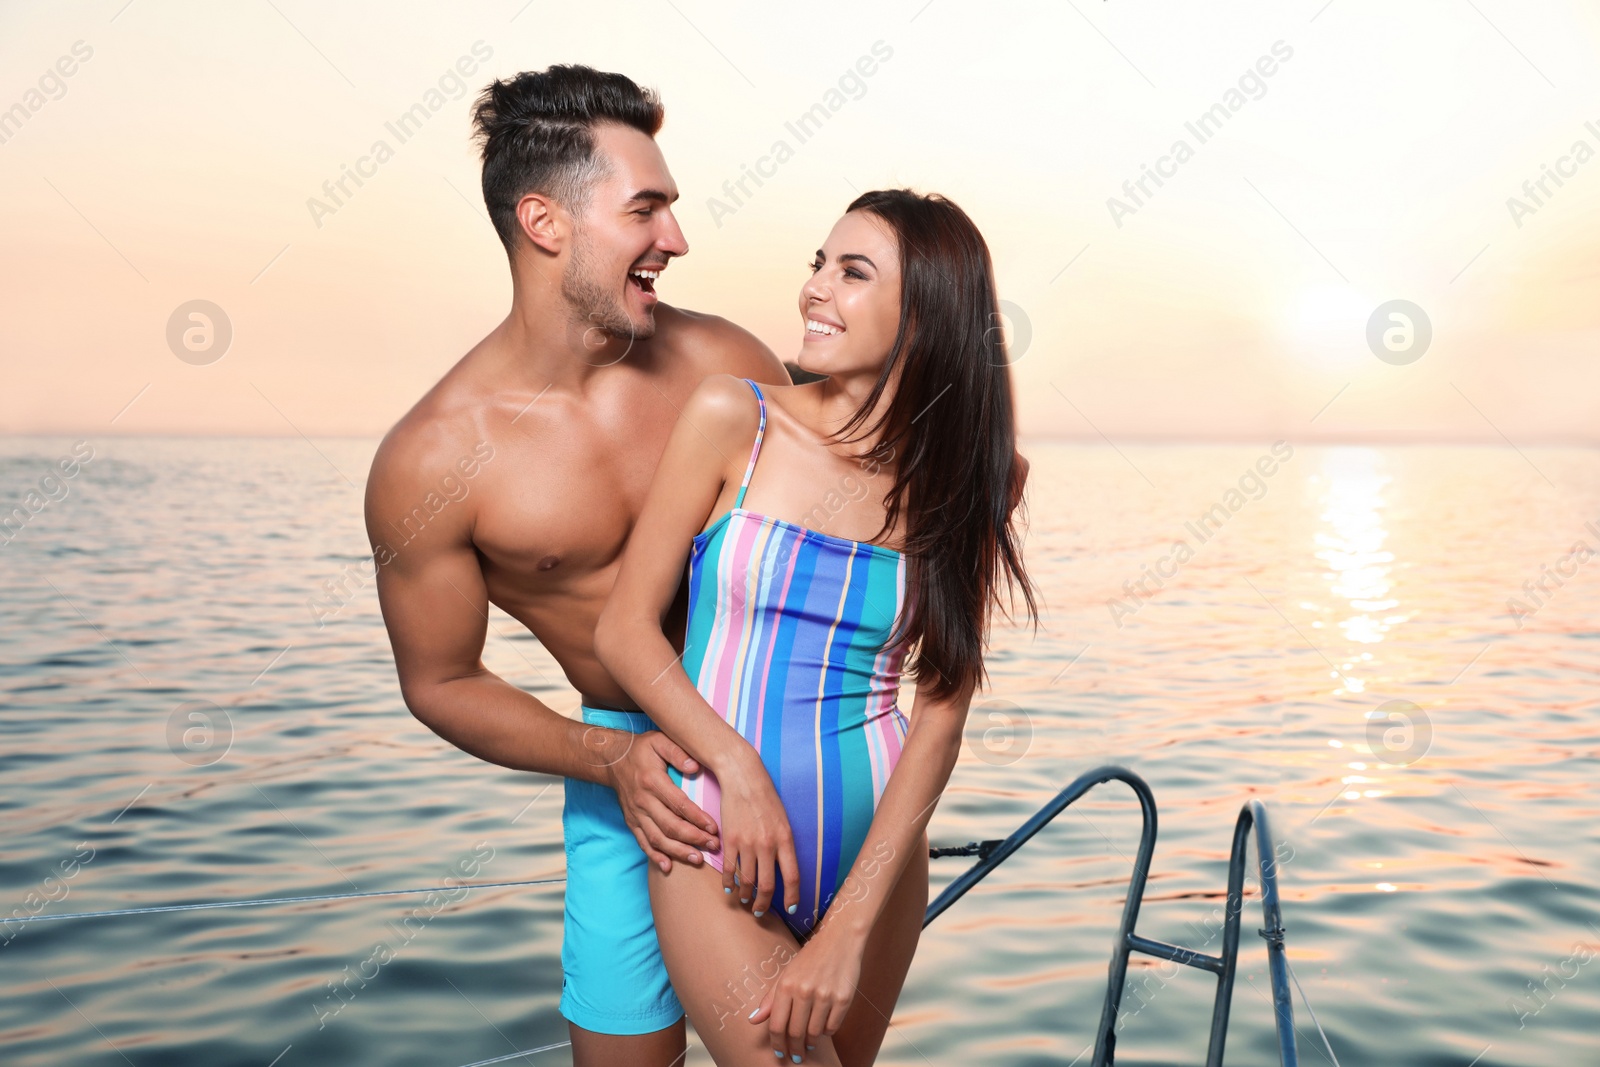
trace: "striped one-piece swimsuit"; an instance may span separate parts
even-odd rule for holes
[[[689,605],[683,664],[699,692],[759,753],[788,815],[800,867],[799,906],[791,916],[784,911],[782,882],[773,898],[776,911],[803,940],[813,930],[849,873],[863,845],[878,802],[900,753],[909,723],[896,705],[903,651],[884,649],[905,597],[906,560],[899,551],[842,538],[742,508],[764,435],[767,407],[757,384],[744,378],[757,395],[761,421],[734,507],[694,539],[689,560]],[[691,799],[720,823],[720,788],[709,770],[686,776],[673,773]],[[721,851],[705,854],[712,867],[723,870]]]

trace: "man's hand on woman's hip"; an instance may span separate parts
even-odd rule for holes
[[[700,771],[699,764],[660,731],[631,734],[622,755],[607,764],[607,784],[616,791],[626,824],[652,863],[667,873],[673,860],[699,866],[705,862],[700,850],[718,848],[718,825],[673,782],[666,771],[669,765],[686,774]]]

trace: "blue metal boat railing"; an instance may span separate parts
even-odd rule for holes
[[[1107,988],[1090,1067],[1113,1067],[1117,1025],[1130,955],[1136,952],[1216,974],[1217,982],[1206,1067],[1221,1067],[1237,965],[1247,844],[1254,829],[1265,927],[1258,932],[1266,941],[1281,1067],[1299,1067],[1276,873],[1277,861],[1264,805],[1253,799],[1243,806],[1235,824],[1230,861],[1221,953],[1214,955],[1141,936],[1135,929],[1156,841],[1157,813],[1151,788],[1141,777],[1125,768],[1107,765],[1081,775],[1006,838],[930,850],[930,857],[977,855],[979,861],[951,882],[926,910],[924,929],[1059,814],[1097,785],[1118,780],[1129,786],[1139,801],[1142,818],[1141,838],[1110,963]]]

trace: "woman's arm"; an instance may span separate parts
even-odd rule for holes
[[[959,755],[972,689],[943,700],[927,699],[919,686],[904,747],[880,799],[862,847],[842,887],[810,940],[784,969],[750,1020],[768,1026],[774,1051],[781,1055],[801,1054],[800,1045],[815,1046],[820,1035],[832,1036],[841,1026],[855,994],[867,938],[916,849],[925,848],[925,830]]]
[[[661,728],[664,733],[715,774],[723,793],[722,845],[724,889],[731,891],[736,868],[742,870],[741,891],[752,890],[757,915],[768,908],[779,870],[783,873],[790,910],[798,903],[798,866],[787,817],[757,752],[699,693],[664,633],[663,620],[681,584],[691,543],[731,483],[736,487],[743,474],[759,417],[755,395],[742,380],[720,373],[704,380],[686,403],[659,464],[641,514],[630,535],[615,584],[595,629],[595,652],[602,665]]]
[[[704,380],[686,402],[656,470],[644,506],[625,547],[618,576],[594,631],[595,652],[602,665],[668,735],[708,766],[742,738],[704,701],[685,673],[663,629],[663,621],[680,586],[692,541],[719,500],[739,449],[736,443],[745,418],[734,387],[751,395],[749,388],[729,375],[714,375]]]

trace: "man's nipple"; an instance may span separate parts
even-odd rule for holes
[[[548,571],[559,565],[560,561],[560,557],[553,554],[543,556],[537,563],[537,569],[540,571]]]

